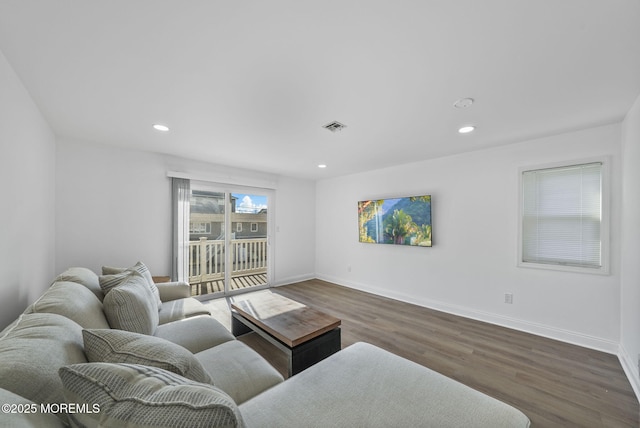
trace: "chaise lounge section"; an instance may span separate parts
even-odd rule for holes
[[[23,427],[102,426],[177,426],[282,427],[421,426],[528,427],[530,420],[519,410],[428,369],[369,344],[357,343],[286,380],[261,356],[238,340],[220,323],[208,314],[205,306],[189,296],[189,285],[179,283],[153,284],[144,265],[139,263],[128,269],[105,269],[101,277],[86,268],[71,268],[57,277],[51,287],[15,321],[0,333],[0,401],[9,405],[0,415],[0,425]]]

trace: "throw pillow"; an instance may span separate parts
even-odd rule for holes
[[[119,284],[118,278],[122,278],[128,272],[137,272],[145,278],[149,287],[156,298],[159,309],[162,304],[159,293],[159,291],[153,280],[151,273],[144,263],[138,261],[135,265],[129,268],[123,268],[104,266],[102,268],[102,275],[100,280],[100,284],[103,291],[106,294],[110,289]],[[103,287],[103,280],[105,284]]]
[[[67,402],[86,406],[90,409],[99,408],[97,412],[74,413],[69,416],[75,426],[175,427],[180,426],[193,428],[206,427],[243,427],[243,422],[237,406],[227,394],[212,385],[195,382],[160,368],[128,364],[87,363],[64,366],[59,369],[59,375],[64,386],[63,393]]]
[[[113,289],[123,283],[129,276],[134,275],[138,275],[140,274],[124,271],[116,274],[100,275],[99,278],[99,283],[102,290],[105,296]]]
[[[198,382],[207,383],[213,383],[211,378],[199,361],[190,351],[183,347],[161,338],[121,330],[99,329],[83,329],[84,348],[87,359],[91,362],[124,363],[147,365],[164,369]]]
[[[154,334],[159,322],[158,309],[153,295],[149,289],[144,278],[139,275],[129,275],[122,284],[114,288],[106,294],[103,303],[103,308],[109,324],[113,328],[150,335]]]

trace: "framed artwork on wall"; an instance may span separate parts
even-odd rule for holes
[[[432,247],[431,195],[416,196],[380,199],[358,201],[359,242],[366,243],[387,244],[426,247]]]

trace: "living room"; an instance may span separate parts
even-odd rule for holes
[[[19,53],[8,49],[10,32],[0,32],[0,128],[2,177],[5,182],[5,203],[0,215],[0,273],[4,279],[0,289],[0,329],[9,324],[50,285],[52,277],[70,266],[84,266],[98,272],[102,265],[128,266],[143,259],[155,276],[171,273],[171,187],[167,172],[178,171],[203,181],[276,189],[273,286],[277,286],[313,278],[548,337],[617,355],[637,396],[640,396],[640,375],[637,362],[640,351],[640,268],[637,261],[640,250],[640,202],[638,196],[640,144],[640,63],[637,51],[622,51],[632,82],[619,98],[628,107],[619,115],[590,106],[579,127],[539,129],[527,136],[438,156],[395,163],[323,178],[309,178],[263,171],[257,167],[243,168],[229,162],[203,161],[172,153],[164,136],[158,137],[158,147],[130,148],[127,140],[90,138],[91,129],[78,136],[57,133],[38,101],[39,88],[25,85],[32,77],[10,60]],[[524,167],[577,162],[597,157],[609,160],[609,274],[602,275],[518,267],[519,170]],[[433,248],[412,248],[360,244],[357,237],[357,201],[368,198],[422,194],[432,194]],[[294,159],[304,149],[294,147],[282,156]],[[627,44],[633,45],[638,23],[629,29]],[[348,127],[336,137],[347,135],[358,125],[345,119]],[[623,2],[634,13],[638,14],[637,2]],[[549,105],[550,115],[563,114],[559,107]],[[513,304],[504,303],[505,293],[513,295]],[[385,131],[392,142],[395,129]],[[491,94],[478,94],[478,103]]]

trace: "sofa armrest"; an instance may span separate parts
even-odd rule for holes
[[[190,297],[190,286],[188,283],[181,281],[171,282],[157,283],[155,284],[159,291],[160,299],[163,302],[171,301],[173,300]]]

